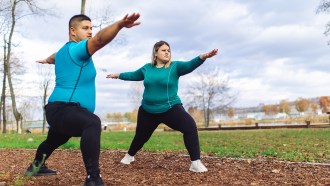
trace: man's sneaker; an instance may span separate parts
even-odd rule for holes
[[[124,158],[120,161],[121,163],[125,164],[129,164],[134,161],[135,161],[134,156],[130,156],[129,154],[125,154]]]
[[[34,164],[31,164],[27,169],[25,173],[25,176],[40,176],[55,175],[57,171],[49,169],[48,168],[45,164],[42,164],[39,168],[38,166],[35,162]]]
[[[85,182],[83,186],[104,186],[104,183],[100,175],[92,176],[94,175],[88,175],[86,178]]]
[[[199,172],[197,173],[203,172],[207,172],[208,170],[202,163],[200,160],[196,160],[191,162],[191,166],[190,166],[189,170],[193,172]]]

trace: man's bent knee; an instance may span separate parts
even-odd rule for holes
[[[101,121],[99,117],[95,116],[92,118],[91,119],[91,123],[90,121],[91,125],[90,123],[91,126],[89,126],[97,129],[100,129],[100,132],[102,128],[101,125]]]

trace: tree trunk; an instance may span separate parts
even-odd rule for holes
[[[22,121],[23,119],[21,113],[19,113],[17,109],[15,95],[13,86],[12,82],[10,66],[11,48],[12,38],[14,31],[16,22],[15,13],[17,2],[17,0],[14,0],[13,5],[11,11],[11,19],[12,19],[10,32],[8,41],[7,46],[8,46],[7,57],[5,61],[6,65],[7,74],[9,87],[10,91],[12,104],[13,112],[16,122],[17,129],[17,133],[21,134],[22,132]]]
[[[2,133],[6,133],[6,128],[7,124],[6,119],[6,79],[7,73],[6,68],[7,70],[6,65],[6,41],[4,37],[4,63],[3,82],[1,98],[1,104],[3,117],[2,122],[3,126],[2,131]]]
[[[5,105],[6,105],[5,93],[6,85],[6,75],[3,80],[3,84],[2,93],[1,99],[2,105],[1,104],[2,108],[2,112],[3,116],[2,123],[3,124],[2,133],[6,133],[7,128],[6,113]],[[5,73],[4,74],[5,76]]]
[[[207,127],[209,127],[210,123],[210,119],[211,111],[209,107],[207,110]]]
[[[16,121],[17,131],[17,133],[21,134],[22,132],[22,122],[23,118],[20,112],[18,112],[16,104],[16,100],[14,91],[10,72],[10,68],[9,66],[11,65],[7,65],[8,71],[8,75],[7,73],[9,87],[11,96],[12,102],[13,113]]]
[[[44,87],[43,102],[43,124],[42,133],[45,133],[46,127],[46,112],[44,108],[45,104],[46,106],[46,101],[48,100],[46,100],[48,95],[47,94],[49,82],[48,80],[45,85],[44,83]]]
[[[85,6],[86,0],[82,0],[81,3],[81,14],[85,14]]]
[[[202,106],[203,110],[203,114],[205,127],[207,127],[207,113],[204,99],[204,94],[202,99],[203,105]]]
[[[205,108],[204,115],[205,127],[209,127],[209,122],[210,110],[207,106],[207,108]]]

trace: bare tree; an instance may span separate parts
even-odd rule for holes
[[[230,105],[231,105],[236,98],[236,96],[230,94],[230,88],[228,82],[228,78],[223,75],[220,71],[216,69],[211,71],[206,69],[204,70],[197,70],[198,76],[197,74],[198,78],[191,82],[188,87],[187,93],[188,99],[190,98],[189,104],[198,108],[203,111],[204,117],[204,122],[206,127],[209,126],[211,114],[213,110],[224,110]]]
[[[97,8],[97,10],[91,10],[89,14],[91,16],[93,25],[93,28],[100,30],[102,29],[104,25],[108,25],[114,22],[115,21],[113,13],[111,12],[111,8],[110,4],[107,4],[108,0],[107,2],[103,3],[101,8]],[[108,46],[121,46],[126,44],[127,42],[125,35],[123,33],[119,33],[119,34]]]
[[[7,65],[10,65],[10,68],[14,70],[10,71],[13,76],[12,80],[13,79],[17,84],[18,82],[16,78],[15,80],[15,76],[24,74],[25,70],[20,62],[18,57],[12,55],[12,58],[11,63],[8,64],[4,62],[4,67],[2,70],[4,77],[3,76],[3,81],[1,99],[1,104],[0,109],[1,107],[0,114],[2,110],[2,119],[3,125],[2,132],[5,133],[6,133],[7,127],[7,120],[8,112],[7,114],[8,109],[5,109],[9,107],[6,104],[7,96],[10,92],[8,94],[6,80],[7,73],[6,69],[8,68]],[[6,45],[4,45],[4,54],[6,54]],[[11,111],[14,109],[10,108],[10,112]],[[6,55],[4,55],[4,57],[5,59]]]
[[[316,13],[330,13],[330,0],[321,0],[319,6],[317,8]],[[330,32],[330,22],[328,22],[326,26],[326,31],[325,29],[324,35],[329,36]],[[330,41],[328,41],[328,46],[330,43]]]
[[[2,88],[1,101],[1,105],[2,109],[1,110],[3,115],[2,118],[2,125],[3,123],[2,133],[6,133],[7,129],[7,125],[6,112],[6,74],[7,76],[6,69],[6,62],[5,64],[6,58],[6,50],[7,52],[6,44],[4,44],[3,48],[4,52],[3,63],[3,77]],[[5,37],[4,40],[5,42]]]
[[[96,10],[91,8],[89,8],[88,14],[92,19],[93,20],[92,23],[93,23],[92,27],[96,29],[101,30],[105,24],[107,26],[115,21],[114,16],[111,12],[111,7],[109,3],[111,1],[105,1],[102,3],[102,7],[97,7],[97,9]],[[126,44],[127,40],[126,42],[125,34],[124,36],[123,33],[119,33],[119,35],[107,46],[118,46]],[[81,3],[81,14],[86,14],[86,8],[85,3],[86,5],[86,0],[82,0]]]
[[[47,98],[48,98],[51,88],[52,83],[54,79],[54,66],[52,65],[38,65],[39,82],[39,87],[42,94],[41,94],[43,113],[43,120],[42,129],[42,133],[45,133],[46,127],[46,114],[44,108],[47,102]]]
[[[7,50],[4,55],[4,60],[5,66],[4,73],[4,77],[5,79],[7,75],[8,82],[11,98],[13,112],[16,122],[17,128],[17,132],[20,133],[22,132],[22,119],[23,121],[22,114],[17,110],[16,99],[12,78],[12,74],[11,67],[10,63],[12,63],[11,57],[12,51],[12,46],[15,46],[12,42],[13,36],[15,31],[16,23],[22,18],[26,16],[40,14],[44,11],[38,7],[37,4],[36,0],[11,0],[6,3],[10,6],[7,6],[11,9],[5,17],[7,18],[8,22],[7,26],[8,30],[8,34],[4,34],[4,43],[5,47]]]
[[[97,30],[101,30],[104,25],[108,25],[114,22],[115,21],[114,16],[111,12],[111,7],[106,1],[103,5],[102,3],[102,7],[98,7],[97,10],[96,10],[91,7],[89,13],[93,20],[93,27],[99,29]]]
[[[2,71],[3,75],[3,79],[2,84],[3,82],[2,91],[0,105],[0,118],[2,113],[3,115],[3,117],[1,126],[3,126],[4,127],[0,127],[2,131],[2,133],[6,133],[6,127],[7,123],[6,116],[5,110],[6,111],[5,107],[6,103],[5,97],[6,87],[6,72],[5,74],[6,64],[4,61],[5,61],[7,48],[6,49],[5,39],[6,27],[7,29],[6,25],[8,25],[8,20],[6,16],[7,12],[8,12],[9,8],[8,2],[0,1],[0,33],[3,37],[0,41],[3,41],[3,46],[2,44],[3,50],[3,57],[1,60],[3,63],[3,67]]]
[[[37,108],[37,105],[34,103],[38,100],[35,98],[27,97],[21,101],[19,108],[23,117],[24,121],[24,123],[25,127],[27,122],[32,120]]]
[[[131,85],[130,92],[128,93],[132,103],[133,109],[133,110],[137,110],[141,104],[143,91],[144,87],[143,88],[143,83],[142,81],[138,82],[134,81],[135,82],[131,82],[130,87]]]

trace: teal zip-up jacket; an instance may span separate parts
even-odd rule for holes
[[[172,61],[169,67],[165,68],[165,67],[158,68],[149,63],[137,70],[132,72],[128,72],[120,73],[119,79],[123,80],[132,81],[144,81],[144,87],[145,87],[143,95],[142,104],[143,109],[148,112],[154,114],[163,113],[169,110],[173,105],[182,103],[178,95],[178,89],[179,77],[191,72],[201,65],[204,61],[198,56],[193,59],[187,62],[177,61]]]

